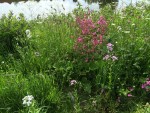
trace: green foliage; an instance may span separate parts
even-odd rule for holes
[[[1,79],[0,86],[0,102],[1,100],[0,107],[0,112],[4,112],[8,111],[9,112],[13,112],[19,110],[25,110],[26,107],[23,107],[23,102],[22,100],[24,96],[29,95],[29,94],[34,96],[35,102],[34,110],[40,111],[45,109],[46,110],[53,111],[53,113],[59,109],[57,107],[61,100],[60,94],[61,94],[55,86],[54,88],[53,79],[53,78],[41,74],[37,75],[30,75],[30,76],[26,78],[21,75],[22,74],[16,73],[9,73],[5,74],[5,73],[0,75],[0,81]],[[42,107],[40,109],[38,107],[40,106]],[[43,108],[42,106],[46,106],[44,107]]]
[[[141,112],[145,113],[149,113],[150,111],[150,107],[149,103],[144,104],[146,105],[141,105],[143,104],[139,105],[141,104],[137,105],[137,108],[134,113],[143,113]]]
[[[0,54],[4,56],[6,56],[11,53],[12,54],[16,54],[17,52],[17,46],[21,47],[25,47],[23,46],[27,45],[27,38],[25,32],[28,28],[28,25],[26,21],[24,16],[21,13],[18,18],[13,16],[13,13],[11,12],[7,15],[9,16],[3,15],[3,16],[0,20],[0,44],[1,42],[0,49]]]

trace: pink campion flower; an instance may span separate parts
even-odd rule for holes
[[[99,29],[98,27],[97,32],[100,32],[100,28]]]
[[[131,94],[127,94],[128,97],[133,97],[133,95]]]
[[[101,45],[103,41],[103,36],[101,35],[100,34],[99,39],[100,39],[99,42]]]
[[[110,57],[110,55],[105,55],[107,56],[103,57],[103,60],[108,60]]]
[[[92,23],[91,28],[93,28],[94,30],[95,26],[94,23],[93,25]]]
[[[107,23],[104,17],[102,16],[100,16],[100,18],[97,23],[97,24],[102,25],[107,25]]]
[[[77,41],[79,42],[83,42],[83,38],[79,37],[78,37]]]
[[[147,90],[145,91],[149,91],[150,82],[149,78],[147,78],[145,84],[144,82],[141,86],[141,88]]]
[[[146,81],[146,84],[149,85],[150,85],[150,81]]]
[[[119,59],[115,56],[113,56],[111,57],[113,61],[117,60]]]
[[[96,32],[95,32],[91,34],[94,36],[96,36]]]
[[[142,84],[141,88],[144,89],[146,86],[146,84]]]
[[[92,20],[93,19],[87,19],[87,23],[88,27],[93,28],[95,28],[95,26]]]
[[[133,87],[129,87],[129,90],[132,91],[135,89]]]
[[[82,33],[83,35],[90,34],[90,31],[95,28],[95,24],[91,21],[93,20],[89,18],[85,15],[83,19],[79,18],[80,17],[76,18],[76,20],[79,26],[82,31]]]
[[[83,35],[89,34],[90,30],[88,29],[83,29],[82,32]]]
[[[82,34],[86,34],[86,31],[84,30],[82,30]]]
[[[99,44],[99,42],[95,37],[92,41],[93,45],[95,46]]]
[[[75,80],[71,80],[70,83],[71,86],[75,85],[76,83],[77,85],[77,81]]]
[[[97,23],[100,27],[100,29],[97,29],[97,32],[101,32],[101,34],[105,34],[107,26],[107,23],[104,17],[102,16],[101,16]]]

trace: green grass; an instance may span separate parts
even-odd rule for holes
[[[147,91],[140,86],[150,77],[150,44],[149,46],[150,38],[150,6],[143,4],[142,9],[139,3],[136,7],[130,6],[120,12],[113,12],[108,5],[99,11],[93,11],[89,17],[96,23],[100,16],[105,16],[108,25],[106,33],[103,37],[104,42],[97,50],[95,54],[93,53],[96,57],[94,61],[85,62],[85,58],[73,49],[75,43],[78,37],[81,36],[81,30],[76,22],[75,17],[77,16],[82,19],[86,11],[84,11],[80,8],[74,11],[74,17],[72,14],[64,15],[52,15],[47,18],[28,21],[24,20],[24,18],[21,14],[21,20],[17,20],[11,13],[9,17],[3,17],[0,21],[0,40],[2,45],[0,47],[0,113],[76,113],[148,113],[149,111],[149,100],[149,86],[147,86]],[[22,99],[28,95],[33,95],[34,99],[33,103],[29,107],[24,105]],[[103,57],[107,54],[111,54],[117,56],[118,60],[114,61],[110,60],[103,60]],[[108,52],[106,45],[108,43],[114,44],[112,52]],[[28,38],[25,33],[28,28],[31,32],[32,37]],[[70,80],[76,80],[77,84],[70,86]],[[89,35],[85,35],[84,38],[89,38]],[[129,88],[133,88],[134,90],[130,92]],[[132,97],[128,97],[128,94],[132,94]]]

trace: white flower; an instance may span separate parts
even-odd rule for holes
[[[25,96],[22,100],[23,100],[23,105],[31,106],[29,105],[31,105],[34,98],[32,95],[27,95],[29,96]]]
[[[42,24],[44,22],[37,22],[37,24]]]
[[[29,106],[33,103],[31,101],[27,101],[26,104],[28,106]]]
[[[97,101],[95,100],[92,101],[93,106],[96,106]]]
[[[71,80],[70,83],[71,86],[77,84],[77,81],[75,80]]]
[[[30,30],[28,29],[24,32],[26,32],[26,35],[30,34]]]
[[[39,52],[35,52],[35,56],[40,56],[40,53]]]
[[[127,34],[131,32],[129,31],[122,31]]]
[[[28,38],[31,38],[32,37],[31,32],[28,28],[25,32]]]
[[[124,16],[120,16],[121,19],[127,18]]]
[[[113,23],[110,25],[114,26],[117,25]]]
[[[117,27],[118,31],[121,31],[122,30],[121,26],[119,26]]]

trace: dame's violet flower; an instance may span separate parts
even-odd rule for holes
[[[77,84],[77,81],[75,80],[71,80],[70,83],[71,86]]]
[[[22,100],[23,100],[23,105],[31,106],[29,105],[31,105],[34,98],[32,95],[27,95],[29,96],[25,96]]]
[[[111,57],[109,55],[105,55],[107,56],[103,57],[103,60],[107,60]]]
[[[114,45],[110,43],[107,44],[107,49],[111,51],[114,49],[112,48]]]
[[[117,60],[119,59],[115,56],[113,56],[111,57],[113,61]]]

